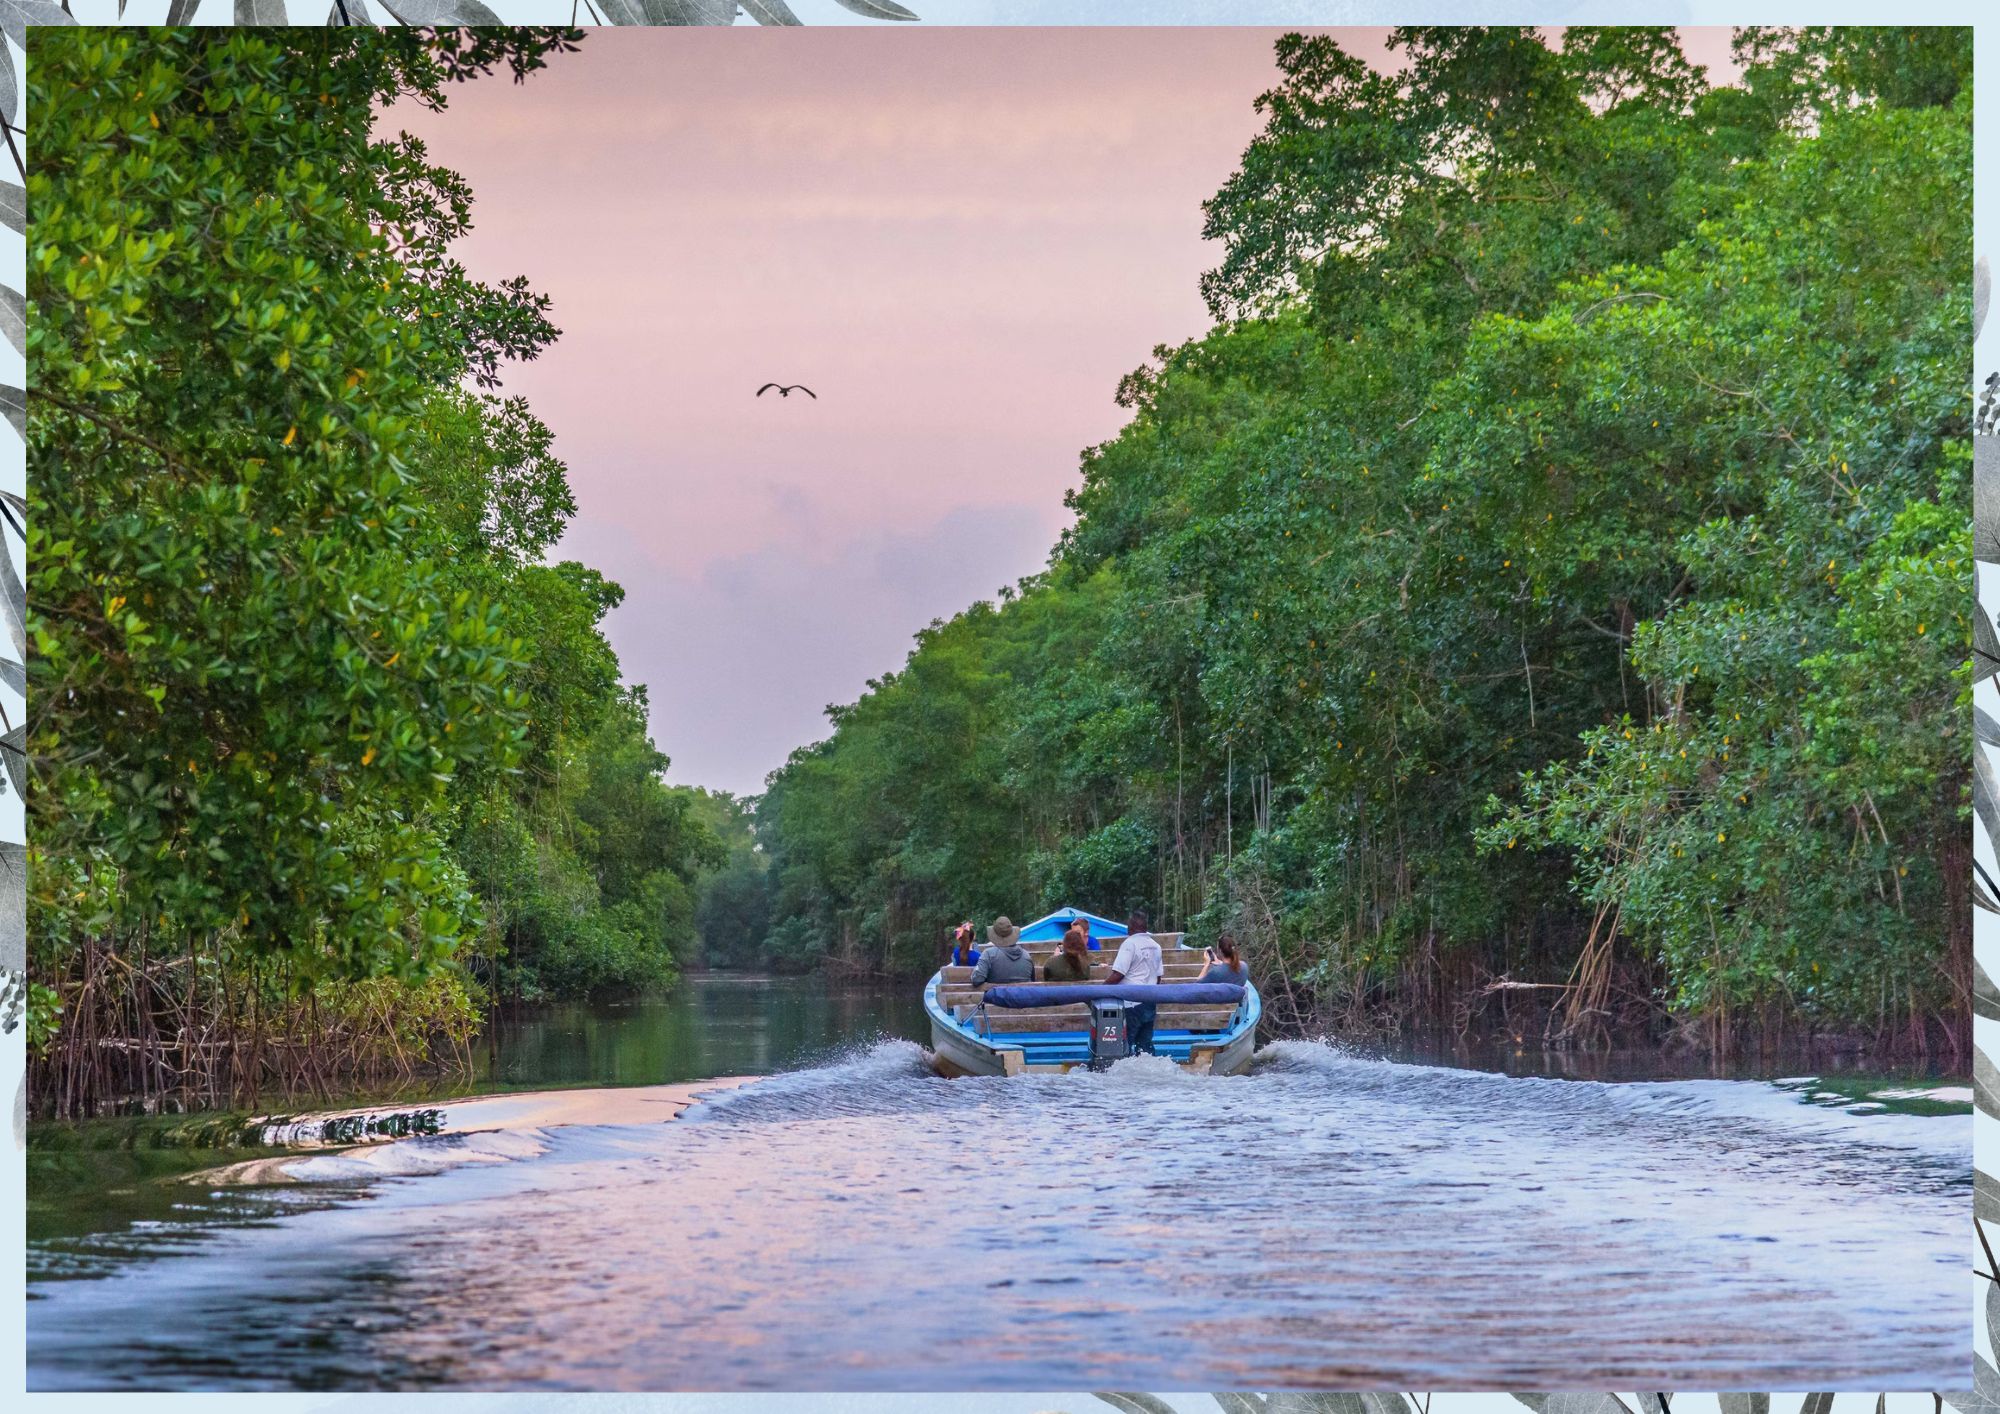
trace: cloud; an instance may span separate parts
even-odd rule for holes
[[[917,630],[1041,569],[1060,525],[1060,508],[999,504],[959,508],[917,528],[888,525],[846,536],[798,534],[718,562],[697,574],[634,579],[651,557],[638,535],[593,537],[594,560],[628,587],[628,598],[606,626],[628,679],[648,686],[654,740],[672,759],[671,779],[742,792],[760,791],[764,777],[798,746],[826,736],[825,707],[855,700],[869,679],[901,667]]]
[[[1202,209],[1262,123],[1253,100],[1275,80],[1271,30],[908,30],[898,31],[599,31],[520,87],[495,81],[455,88],[445,113],[390,112],[473,188],[475,228],[454,250],[484,280],[523,274],[552,297],[560,341],[506,378],[553,430],[580,509],[558,553],[599,567],[628,591],[607,628],[630,679],[649,685],[657,740],[682,780],[751,792],[796,746],[825,736],[824,710],[903,662],[916,630],[1043,566],[1083,449],[1114,435],[1130,414],[1112,400],[1116,383],[1158,344],[1178,342],[1207,326],[1196,278],[1214,259],[1201,239]],[[753,398],[766,379],[809,384],[820,400]]]

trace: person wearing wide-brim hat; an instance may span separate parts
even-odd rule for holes
[[[982,986],[988,983],[1028,982],[1034,979],[1034,965],[1032,957],[1019,941],[1020,930],[1005,915],[995,919],[987,930],[987,946],[983,948],[970,980],[971,986]]]

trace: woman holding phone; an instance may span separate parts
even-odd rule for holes
[[[1222,983],[1232,985],[1244,985],[1247,981],[1247,968],[1241,960],[1239,948],[1231,934],[1223,933],[1216,943],[1205,950],[1207,965],[1197,981],[1201,983]]]

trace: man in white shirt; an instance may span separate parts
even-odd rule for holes
[[[1109,985],[1156,985],[1164,975],[1161,945],[1148,930],[1148,915],[1142,910],[1134,910],[1128,919],[1127,934],[1116,955],[1106,979]],[[1154,1053],[1153,1036],[1157,1012],[1156,1003],[1130,1003],[1127,1014],[1131,1047],[1134,1052]]]

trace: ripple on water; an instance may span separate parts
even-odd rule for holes
[[[289,1213],[254,1231],[220,1231],[191,1254],[105,1266],[101,1280],[39,1285],[30,1320],[31,1385],[442,1385],[671,1388],[934,1388],[971,1379],[958,1352],[978,1333],[978,1382],[996,1387],[1536,1387],[1593,1379],[1681,1387],[1946,1387],[1963,1356],[1962,1223],[1969,1173],[1969,1120],[1824,1110],[1768,1085],[1726,1082],[1613,1085],[1518,1078],[1373,1061],[1307,1042],[1272,1045],[1246,1077],[1197,1077],[1144,1057],[1099,1074],[945,1081],[928,1074],[917,1046],[891,1041],[714,1095],[674,1124],[569,1126],[513,1135],[409,1140],[365,1155],[406,1150],[367,1200]],[[296,1312],[339,1312],[303,1343]]]

